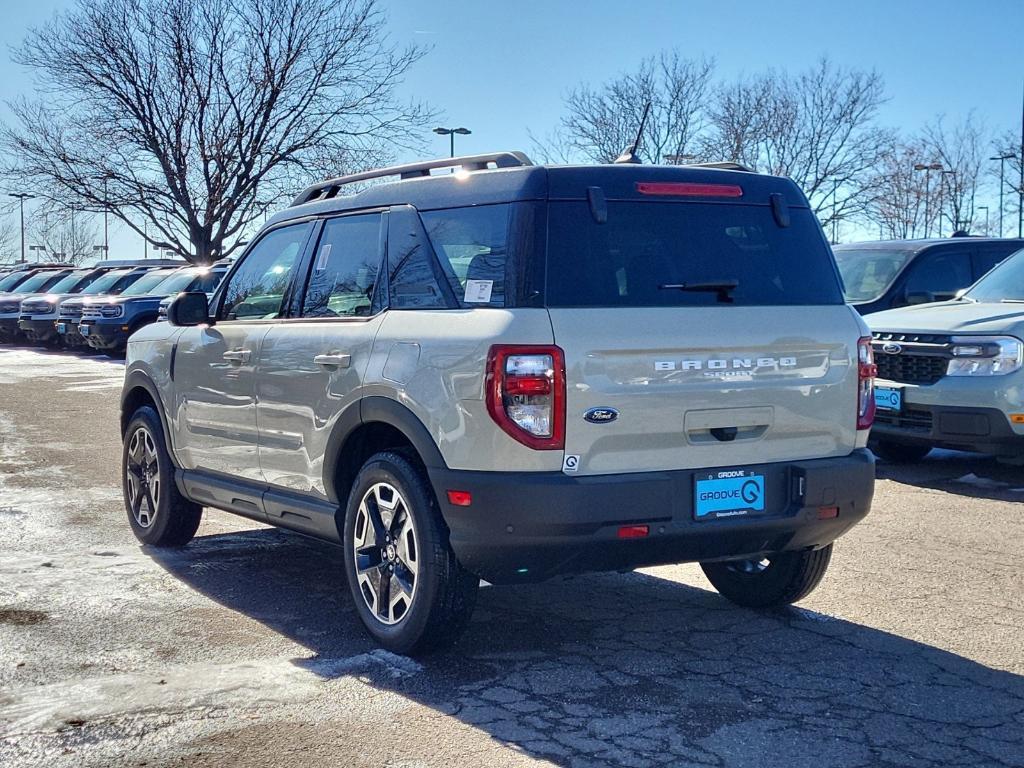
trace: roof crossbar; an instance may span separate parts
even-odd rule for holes
[[[293,201],[291,205],[295,206],[314,201],[335,197],[343,186],[359,182],[388,177],[398,176],[401,180],[430,176],[432,170],[444,168],[460,168],[466,171],[486,170],[491,163],[497,168],[504,168],[532,166],[532,162],[524,153],[516,151],[505,151],[493,153],[440,159],[395,166],[352,174],[316,183],[303,190]]]

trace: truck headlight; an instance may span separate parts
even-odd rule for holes
[[[948,363],[947,376],[990,376],[1005,375],[1021,369],[1024,358],[1024,343],[1014,337],[953,337],[952,342],[952,350],[953,359]]]
[[[101,308],[101,315],[105,318],[116,318],[123,315],[123,307],[119,305],[107,305]]]

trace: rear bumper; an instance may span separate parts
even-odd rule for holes
[[[433,469],[428,471],[451,536],[451,545],[464,566],[492,583],[534,581],[565,573],[629,569],[641,566],[744,557],[761,553],[822,547],[835,540],[868,514],[874,490],[874,460],[869,452],[861,448],[846,457],[744,467],[764,474],[768,509],[763,515],[696,521],[693,515],[694,475],[707,475],[708,469],[577,477],[556,473],[499,473]],[[617,532],[623,525],[648,525],[649,533],[645,538],[620,539]],[[464,508],[448,503],[447,490],[470,491],[473,505]],[[838,507],[838,517],[819,520],[820,507]]]
[[[907,402],[898,414],[878,410],[871,434],[873,440],[883,439],[897,442],[1005,455],[1024,453],[1024,437],[1015,433],[1006,415],[999,409],[991,408],[930,405]]]

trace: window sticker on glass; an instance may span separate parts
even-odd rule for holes
[[[321,272],[326,269],[332,248],[332,244],[328,243],[321,248],[319,257],[315,272]]]
[[[467,303],[490,303],[493,285],[493,280],[482,280],[470,279],[466,281],[464,301]]]

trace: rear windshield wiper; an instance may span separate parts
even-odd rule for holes
[[[678,290],[686,292],[713,292],[717,294],[717,300],[721,303],[733,303],[731,294],[739,285],[739,280],[731,279],[685,283],[665,284],[658,286],[660,290]]]

